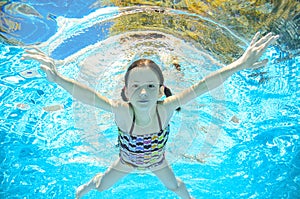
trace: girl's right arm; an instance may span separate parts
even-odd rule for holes
[[[207,76],[201,80],[197,83],[177,94],[169,97],[164,100],[165,107],[166,107],[170,110],[174,110],[179,107],[185,104],[199,96],[219,86],[226,80],[235,73],[241,70],[246,69],[253,69],[261,67],[267,64],[268,60],[266,59],[261,61],[259,60],[262,55],[268,47],[271,44],[276,41],[279,37],[278,35],[274,35],[270,33],[259,39],[259,33],[257,33],[252,40],[249,46],[244,53],[239,59],[228,65],[218,70]]]
[[[116,104],[113,103],[113,101],[108,99],[108,98],[101,95],[95,91],[88,87],[72,79],[67,78],[62,76],[58,74],[56,79],[55,82],[62,87],[67,91],[74,97],[80,101],[86,104],[100,108],[106,111],[112,112]]]
[[[38,49],[34,48],[33,50],[26,50],[21,59],[26,60],[32,59],[37,61],[41,63],[41,68],[47,75],[48,80],[56,83],[62,87],[67,91],[74,97],[84,103],[90,105],[100,108],[106,111],[113,112],[115,108],[121,105],[120,104],[101,95],[87,86],[83,85],[76,81],[63,76],[57,72],[54,60],[46,55]]]

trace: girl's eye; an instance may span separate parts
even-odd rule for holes
[[[133,84],[132,87],[134,88],[138,88],[138,85],[137,84]]]
[[[155,88],[155,85],[153,84],[149,84],[148,87],[151,88]]]

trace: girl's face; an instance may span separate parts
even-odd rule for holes
[[[131,104],[139,108],[146,108],[148,109],[154,105],[156,105],[157,101],[162,95],[163,87],[159,87],[159,79],[156,74],[151,68],[147,67],[138,67],[131,70],[129,75],[128,78],[128,83],[126,88],[125,93]]]

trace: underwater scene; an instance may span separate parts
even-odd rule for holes
[[[57,198],[76,198],[76,188],[87,182],[98,173],[102,173],[119,157],[118,130],[113,114],[82,103],[56,84],[49,81],[36,60],[21,60],[26,48],[35,48],[54,59],[59,73],[89,87],[111,99],[119,100],[121,91],[124,86],[124,74],[134,59],[146,58],[155,61],[161,68],[167,85],[175,94],[196,83],[206,76],[238,59],[248,47],[254,35],[259,32],[263,35],[271,32],[280,38],[266,50],[261,59],[269,59],[268,64],[263,68],[242,70],[229,77],[222,85],[198,97],[173,114],[170,124],[170,132],[165,155],[176,176],[181,177],[193,198],[222,198],[299,199],[300,181],[300,56],[300,2],[296,0],[279,0],[275,1],[259,0],[151,0],[147,1],[129,0],[60,0],[1,0],[0,5],[0,138],[1,149],[0,158],[0,199]],[[171,199],[180,197],[165,187],[153,173],[137,171],[127,175],[107,190],[100,192],[93,190],[83,198]]]

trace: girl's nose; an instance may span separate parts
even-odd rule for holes
[[[140,96],[144,97],[147,96],[147,93],[145,88],[143,88],[142,90],[141,88]]]

